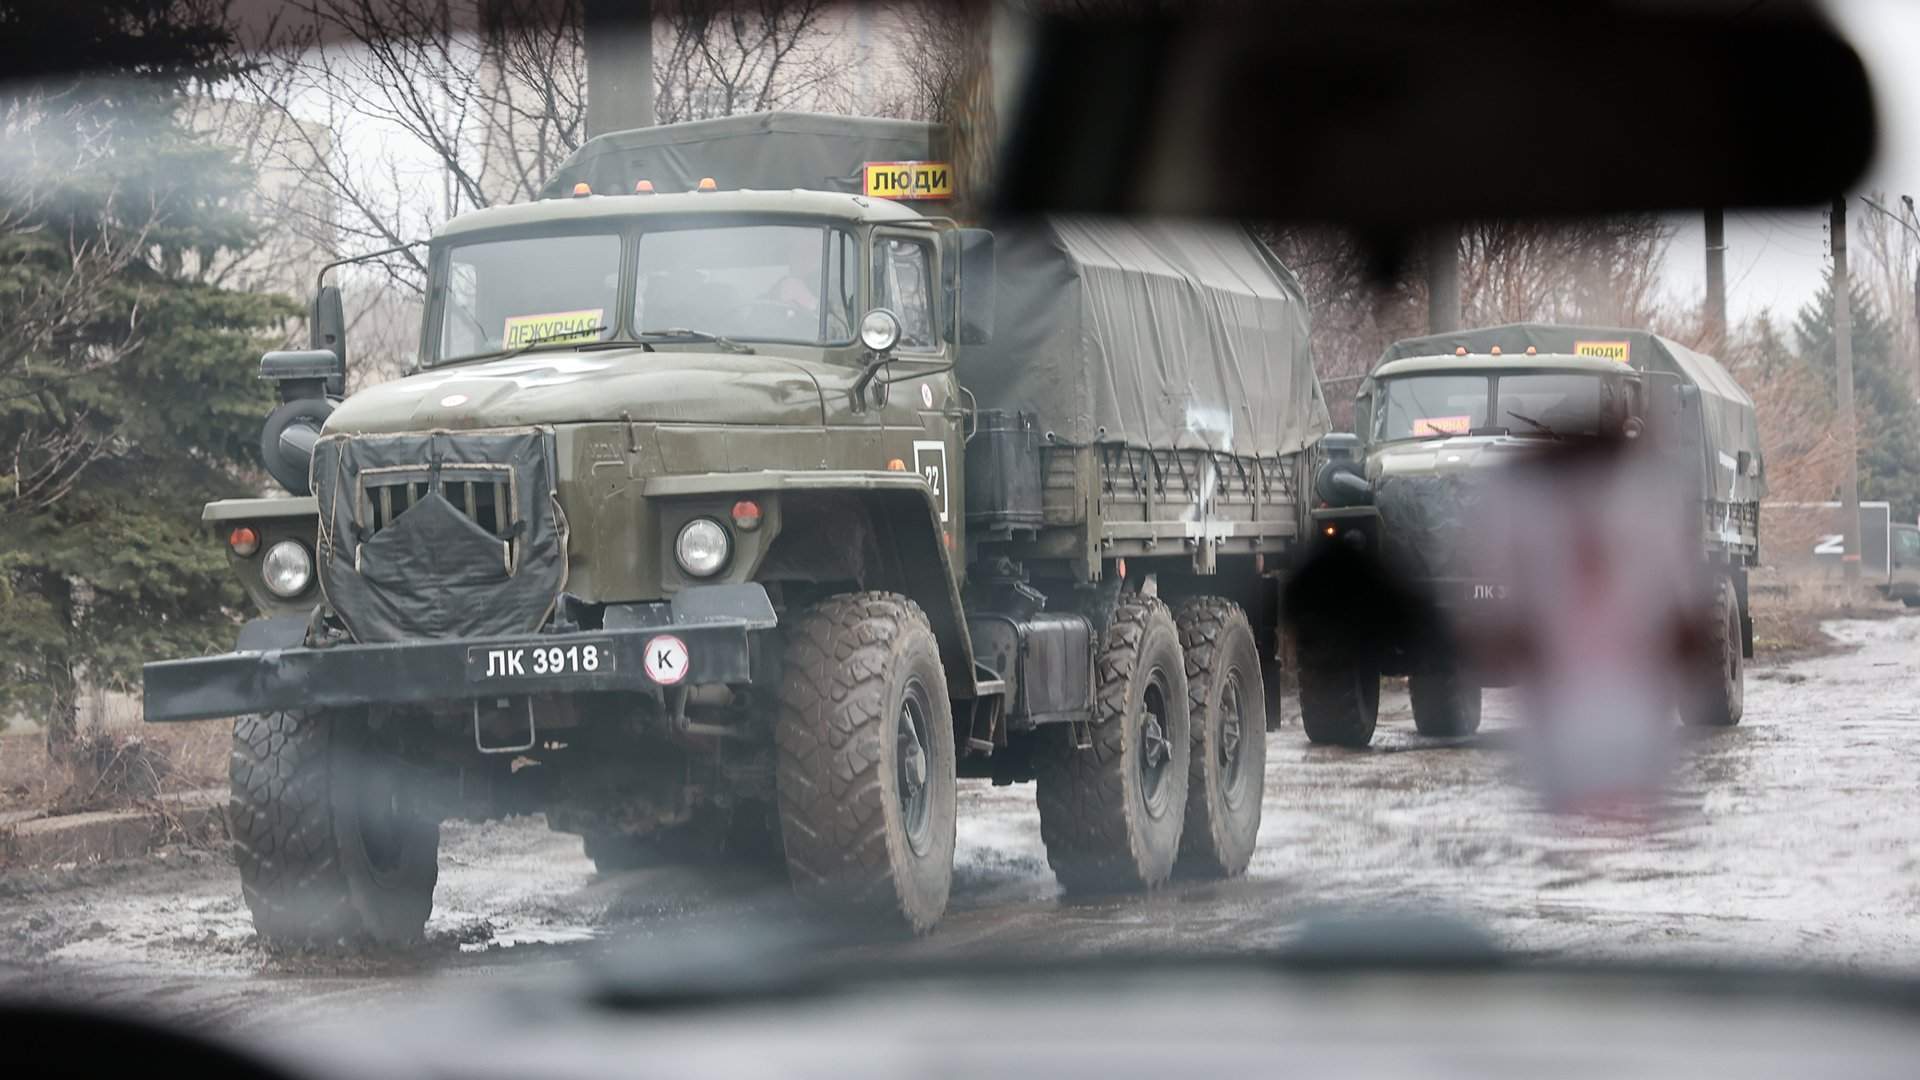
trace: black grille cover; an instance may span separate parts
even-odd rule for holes
[[[312,481],[319,508],[318,573],[324,596],[356,641],[377,642],[493,636],[534,631],[544,623],[566,582],[567,524],[555,495],[555,453],[551,429],[532,428],[476,432],[325,436],[315,446]]]
[[[1392,569],[1410,580],[1472,577],[1476,571],[1475,543],[1479,538],[1487,481],[1486,476],[1463,472],[1446,475],[1389,475],[1376,482],[1375,502],[1383,523],[1382,554]]]

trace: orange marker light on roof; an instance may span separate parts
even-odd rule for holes
[[[582,181],[575,184],[572,190],[572,194],[577,197],[591,195],[592,191],[590,185],[586,182]]]
[[[906,467],[905,463],[902,459],[894,458],[887,463],[887,469],[890,471],[905,471]]]
[[[1502,355],[1502,349],[1498,346],[1493,346],[1490,350],[1490,354],[1496,356]]]
[[[1526,355],[1532,356],[1537,354],[1537,349],[1533,346],[1528,346],[1526,350]]]
[[[635,189],[635,194],[653,194],[655,189],[650,180],[643,179],[636,182]]]
[[[703,177],[698,181],[697,188],[700,191],[713,191],[717,190],[717,185],[715,181],[712,177]]]
[[[1459,356],[1463,356],[1467,355],[1467,349],[1463,346],[1457,346],[1454,352],[1454,355]]]

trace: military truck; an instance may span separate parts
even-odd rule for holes
[[[254,923],[268,940],[412,938],[429,917],[440,821],[541,810],[605,870],[665,859],[765,859],[827,913],[924,932],[942,917],[951,884],[959,777],[1035,783],[1048,860],[1068,891],[1150,889],[1180,867],[1216,877],[1245,869],[1259,825],[1279,574],[1305,529],[1304,456],[1327,427],[1297,282],[1252,235],[1239,229],[1052,219],[988,233],[939,216],[933,197],[952,188],[931,125],[777,113],[607,135],[591,141],[560,168],[549,199],[457,216],[433,238],[418,372],[336,401],[348,356],[334,287],[316,297],[313,348],[262,360],[286,401],[263,432],[263,454],[289,496],[210,503],[204,512],[259,612],[228,654],[148,664],[143,675],[149,722],[235,717],[231,804],[235,851]]]
[[[1416,729],[1428,736],[1460,736],[1479,728],[1482,688],[1510,678],[1498,665],[1473,664],[1463,642],[1514,599],[1497,550],[1477,546],[1473,525],[1486,515],[1488,496],[1507,468],[1584,445],[1635,448],[1660,455],[1660,469],[1679,483],[1675,501],[1635,508],[1685,529],[1684,545],[1698,547],[1705,616],[1697,689],[1678,706],[1686,723],[1727,727],[1742,718],[1743,659],[1753,654],[1746,574],[1759,555],[1759,503],[1766,481],[1751,399],[1714,359],[1642,330],[1517,324],[1401,340],[1391,346],[1355,394],[1355,432],[1327,437],[1327,459],[1315,472],[1314,538],[1319,544],[1365,551],[1388,584],[1368,583],[1373,599],[1356,607],[1394,606],[1389,615],[1370,610],[1361,632],[1355,614],[1302,621],[1298,641],[1303,728],[1313,742],[1364,747],[1375,732],[1381,675],[1408,675]]]

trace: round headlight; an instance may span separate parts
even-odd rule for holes
[[[309,589],[313,578],[313,561],[308,549],[298,541],[284,539],[269,548],[262,562],[262,574],[267,588],[276,595],[285,598],[294,598]]]
[[[893,313],[883,308],[871,311],[863,319],[860,329],[860,336],[863,346],[874,352],[885,352],[892,349],[899,341],[901,330],[899,321]]]
[[[687,574],[697,577],[709,577],[719,572],[727,563],[730,553],[731,541],[726,529],[716,521],[708,518],[700,518],[689,522],[679,531],[675,546],[675,554],[678,564]]]

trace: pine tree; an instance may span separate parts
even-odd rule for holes
[[[106,68],[85,80],[43,83],[15,91],[0,138],[0,523],[0,716],[17,709],[42,719],[56,748],[73,735],[80,687],[134,685],[142,661],[228,646],[241,599],[219,550],[197,521],[202,500],[239,492],[270,392],[254,377],[264,334],[296,310],[288,299],[234,292],[200,279],[200,271],[219,252],[243,249],[253,229],[240,208],[252,179],[231,153],[186,130],[176,119],[181,94],[231,73],[220,28],[163,0],[115,0],[103,4],[50,5],[21,20],[9,48],[28,52],[37,33],[61,50],[88,40]]]
[[[1857,453],[1861,499],[1890,501],[1894,520],[1913,521],[1920,512],[1920,410],[1895,358],[1893,330],[1860,282],[1850,282],[1853,359],[1858,438]],[[1833,335],[1834,295],[1830,271],[1820,292],[1800,311],[1793,327],[1798,350],[1803,359],[1826,378],[1830,393],[1837,393],[1837,368]]]

